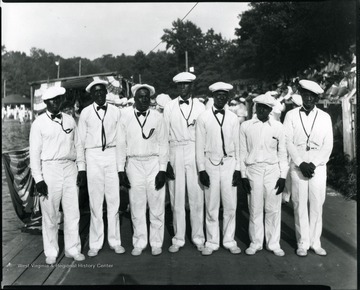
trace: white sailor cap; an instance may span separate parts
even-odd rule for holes
[[[162,108],[164,108],[166,104],[170,101],[171,101],[171,99],[169,95],[167,94],[162,93],[160,94],[156,97],[156,101],[158,105]]]
[[[128,101],[127,98],[124,97],[120,99],[120,104],[122,105],[126,105]]]
[[[144,88],[148,89],[150,93],[150,97],[151,96],[155,94],[155,88],[152,86],[145,84],[137,84],[133,86],[132,85],[131,90],[134,97],[136,93],[139,89]]]
[[[275,101],[274,97],[273,97],[269,94],[263,94],[254,98],[253,101],[255,103],[260,103],[266,105],[270,107],[274,107],[275,105]]]
[[[196,78],[197,77],[193,74],[188,72],[182,72],[173,77],[173,81],[176,83],[183,82],[193,82]]]
[[[246,99],[242,97],[240,97],[239,101],[243,103],[247,102],[246,101]]]
[[[98,79],[97,79],[93,81],[86,87],[85,91],[90,93],[91,88],[96,85],[99,84],[106,85],[104,86],[108,85],[108,82],[104,80]]]
[[[222,82],[217,82],[209,86],[209,90],[212,92],[219,91],[225,91],[227,92],[233,89],[233,86],[230,84]]]
[[[315,82],[310,80],[300,80],[299,83],[300,86],[304,89],[312,92],[316,94],[321,94],[325,91]]]
[[[239,103],[237,101],[233,99],[233,100],[230,101],[230,104],[236,105]]]
[[[66,90],[65,88],[61,87],[49,87],[44,93],[42,96],[42,100],[47,100],[52,99],[60,95],[61,95],[65,94]]]
[[[303,105],[301,104],[303,104],[301,95],[297,94],[292,94],[291,97],[291,101],[296,105],[300,107]]]

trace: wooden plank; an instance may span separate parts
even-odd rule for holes
[[[36,235],[31,235],[24,233],[19,233],[19,235],[8,244],[3,247],[3,254],[2,259],[3,257],[2,266],[4,267],[22,250],[25,246],[31,243],[36,239]]]
[[[43,253],[43,249],[42,238],[41,236],[35,236],[31,243],[26,244],[18,254],[13,257],[6,265],[3,269],[3,279],[2,286],[8,285],[12,285],[26,270],[30,268],[32,263]]]

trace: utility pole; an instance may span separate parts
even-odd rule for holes
[[[79,61],[79,76],[81,76],[81,58]]]
[[[185,51],[185,67],[186,67],[185,71],[188,72],[188,53],[189,52]]]
[[[6,96],[6,79],[4,79],[4,99]]]
[[[141,84],[142,83],[141,78],[141,74],[139,74],[139,84]]]
[[[59,60],[54,63],[58,66],[57,74],[57,78],[59,79],[60,71],[60,58]]]

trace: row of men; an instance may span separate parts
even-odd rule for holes
[[[221,200],[223,211],[222,245],[233,254],[239,254],[241,250],[234,239],[237,201],[237,187],[241,186],[248,195],[250,245],[245,252],[250,256],[262,249],[265,237],[266,248],[277,256],[286,255],[280,246],[281,196],[289,168],[288,153],[291,160],[290,165],[298,256],[306,256],[310,247],[319,255],[326,255],[326,251],[321,247],[322,209],[326,192],[326,164],[332,151],[333,141],[331,120],[329,115],[315,106],[322,89],[313,81],[301,80],[299,92],[303,99],[303,107],[288,111],[284,124],[268,117],[275,103],[269,94],[260,95],[253,100],[256,105],[256,117],[239,125],[237,115],[225,108],[232,85],[220,81],[209,86],[214,102],[213,106],[206,110],[204,104],[192,97],[192,88],[196,75],[184,71],[173,78],[179,89],[179,96],[165,105],[163,115],[154,110],[149,110],[151,96],[155,94],[155,88],[146,84],[138,84],[132,87],[135,103],[134,108],[122,112],[114,106],[106,103],[106,81],[95,80],[86,87],[95,102],[83,109],[77,125],[72,117],[60,112],[64,87],[50,87],[42,97],[48,110],[35,120],[30,130],[30,164],[38,193],[43,196],[40,200],[43,217],[43,244],[47,264],[54,264],[59,253],[57,217],[61,201],[64,215],[65,256],[79,261],[84,260],[78,230],[79,219],[78,188],[87,184],[91,211],[88,256],[97,256],[104,243],[103,203],[106,198],[108,227],[107,238],[109,247],[119,254],[126,252],[121,243],[118,208],[120,204],[119,189],[120,185],[128,188],[133,232],[132,242],[133,246],[132,255],[139,256],[149,243],[154,256],[161,254],[164,236],[165,184],[168,180],[173,219],[174,235],[169,251],[176,254],[185,243],[186,222],[185,217],[185,195],[188,194],[190,212],[191,240],[201,255],[210,255],[220,247],[219,209]],[[148,233],[146,218],[147,204],[149,209],[150,228]]]

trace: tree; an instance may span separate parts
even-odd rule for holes
[[[203,41],[203,35],[201,29],[193,23],[189,21],[182,22],[179,18],[171,24],[174,26],[170,29],[164,29],[165,34],[161,38],[162,41],[166,42],[166,49],[172,48],[178,58],[178,67],[180,71],[185,71],[185,51],[189,52],[188,53],[188,57],[189,61],[195,64],[198,62],[196,60],[199,54],[203,49],[204,44]]]
[[[318,55],[325,52],[332,53],[345,53],[351,44],[355,42],[355,1],[324,1],[320,2],[268,2],[262,3],[258,2],[249,4],[253,8],[240,15],[240,28],[236,28],[237,42],[239,52],[236,62],[244,64],[243,72],[247,71],[250,74],[264,79],[275,80],[279,77],[284,77],[295,74],[299,70],[305,69],[309,64],[314,62]]]

